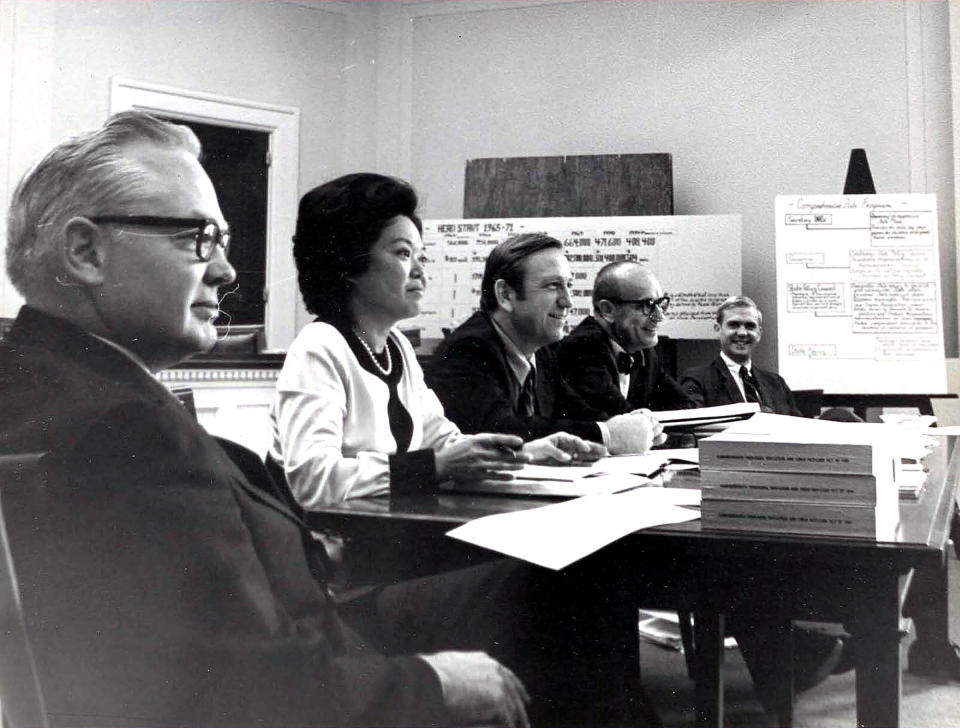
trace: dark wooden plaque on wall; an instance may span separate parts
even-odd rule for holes
[[[490,158],[467,160],[465,173],[464,218],[659,215],[673,215],[672,155],[665,153],[649,154],[595,155],[536,157]]]

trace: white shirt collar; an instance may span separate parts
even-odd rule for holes
[[[490,320],[504,344],[506,354],[507,362],[518,383],[522,386],[530,370],[536,370],[535,358],[535,354],[529,358],[524,355],[516,344],[497,322],[491,316]]]
[[[744,385],[740,375],[740,370],[741,366],[745,366],[750,374],[752,374],[752,361],[741,364],[733,360],[721,350],[720,355],[722,359],[727,366],[729,372],[744,401],[747,401]]]
[[[742,364],[731,359],[725,352],[721,351],[720,356],[731,371],[735,371],[738,375],[741,366],[745,366],[747,368],[748,372],[752,374],[752,359]]]

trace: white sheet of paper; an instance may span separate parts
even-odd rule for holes
[[[666,458],[667,461],[673,463],[686,463],[695,465],[699,463],[699,452],[698,448],[678,448],[674,449],[661,449],[655,451],[656,455]]]
[[[548,480],[568,482],[575,482],[585,478],[594,478],[605,475],[627,474],[648,476],[658,471],[669,459],[658,451],[645,455],[632,455],[605,457],[588,464],[576,465],[559,465],[525,464],[520,470],[512,471],[515,478],[521,480]]]
[[[595,474],[633,474],[650,476],[660,470],[668,462],[668,457],[660,451],[653,451],[645,455],[621,455],[602,458],[592,463],[592,469]]]
[[[952,436],[960,435],[960,426],[956,425],[951,426],[942,426],[923,430],[923,434],[931,436],[947,436],[954,435]]]
[[[683,489],[639,488],[624,493],[587,496],[534,509],[479,518],[450,531],[449,536],[551,569],[558,570],[637,530],[658,525],[683,522],[699,518],[699,512],[675,505],[677,500],[690,500],[695,496]],[[700,491],[694,491],[698,500]]]
[[[499,495],[524,495],[571,498],[588,495],[615,493],[638,487],[651,485],[653,481],[643,476],[621,473],[577,478],[569,480],[547,479],[530,479],[516,478],[509,480],[491,480],[448,482],[440,486],[442,490],[457,492],[478,492]]]
[[[512,471],[516,479],[525,480],[552,480],[570,482],[585,478],[593,478],[605,475],[629,474],[649,476],[659,471],[670,461],[680,461],[694,464],[698,462],[698,450],[694,448],[655,450],[643,455],[620,455],[601,458],[592,463],[581,465],[553,465],[527,464],[517,471]]]
[[[937,417],[932,415],[905,414],[903,413],[882,413],[878,416],[882,423],[896,425],[912,429],[922,429],[930,427],[937,422]]]
[[[531,464],[527,463],[519,470],[511,471],[516,479],[527,480],[547,480],[567,482],[573,482],[585,477],[602,472],[594,469],[595,463],[582,465],[553,465]]]
[[[655,499],[662,503],[677,506],[699,507],[701,502],[701,489],[698,487],[694,488],[670,487],[670,488],[660,488],[660,494],[655,496],[647,496],[648,499]]]

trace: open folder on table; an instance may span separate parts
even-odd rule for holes
[[[696,464],[698,452],[695,448],[674,450],[655,450],[645,455],[628,455],[605,457],[594,462],[574,465],[547,465],[527,464],[520,470],[511,472],[511,480],[485,480],[452,482],[441,485],[441,490],[502,494],[571,497],[620,492],[651,484],[656,476],[673,463]]]

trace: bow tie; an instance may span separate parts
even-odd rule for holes
[[[617,355],[617,368],[619,373],[630,374],[633,368],[633,358],[629,353],[622,352]]]

